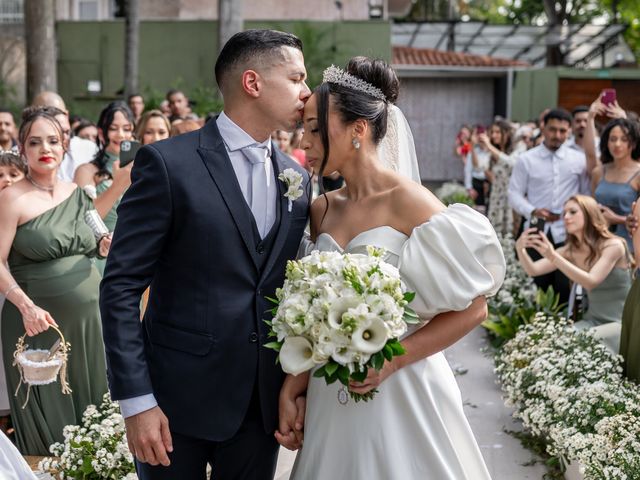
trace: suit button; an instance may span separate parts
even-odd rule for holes
[[[258,296],[262,296],[262,289],[258,289],[256,293],[257,295]]]
[[[256,249],[257,253],[261,255],[264,253],[264,246],[261,244],[259,244]]]
[[[256,343],[258,340],[258,335],[256,332],[252,332],[249,336],[249,341],[252,343]]]

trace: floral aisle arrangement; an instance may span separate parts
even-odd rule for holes
[[[398,339],[406,332],[408,323],[418,323],[418,318],[408,306],[415,294],[403,291],[398,269],[383,261],[384,250],[367,246],[367,254],[343,254],[336,252],[314,252],[300,260],[287,262],[285,285],[276,291],[274,318],[269,324],[274,341],[265,346],[279,352],[279,360],[285,372],[296,375],[319,366],[313,375],[317,377],[324,377],[328,384],[339,381],[347,387],[350,380],[364,381],[370,367],[380,371],[385,361],[405,352]],[[349,392],[355,401],[372,399],[376,390],[363,395]]]
[[[566,320],[538,314],[530,324],[522,326],[514,338],[505,344],[496,357],[496,368],[508,405],[515,407],[515,414],[532,433],[546,440],[548,452],[552,455],[579,462],[584,478],[590,480],[630,480],[640,478],[640,387],[623,379],[620,359],[586,331],[577,332]]]
[[[442,186],[435,191],[435,195],[446,205],[450,205],[456,203],[462,203],[473,207],[475,203],[463,185],[455,182],[445,182]]]
[[[50,446],[51,453],[57,458],[45,458],[41,460],[38,467],[41,473],[47,473],[57,479],[96,480],[138,480],[133,462],[133,457],[128,448],[124,420],[120,413],[119,406],[111,400],[108,393],[103,396],[103,402],[98,409],[95,405],[89,405],[83,414],[82,425],[69,425],[64,428],[64,443],[56,443]]]
[[[559,310],[557,296],[550,292],[539,292],[531,277],[526,274],[518,262],[515,252],[515,241],[512,235],[498,235],[506,261],[506,271],[504,283],[496,295],[488,299],[489,317],[483,324],[497,339],[499,343],[513,338],[521,325],[528,323],[539,310],[551,315],[555,315]]]

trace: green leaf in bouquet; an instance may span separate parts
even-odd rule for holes
[[[342,366],[337,370],[338,378],[343,385],[348,386],[349,382],[350,372],[349,368],[345,366]]]
[[[402,344],[396,339],[387,344],[392,350],[393,351],[393,355],[397,356],[402,355],[406,353],[406,351]]]
[[[337,370],[331,375],[326,375],[325,378],[327,385],[330,385],[334,383],[338,380],[338,372]]]
[[[415,298],[416,295],[415,292],[405,292],[403,295],[404,300],[408,303],[412,302]]]
[[[267,326],[272,327],[272,321],[264,319],[263,320],[263,321]]]
[[[352,379],[358,382],[363,382],[366,378],[368,374],[368,368],[365,367],[363,370],[356,371],[352,373],[351,374],[351,379]]]
[[[378,371],[382,369],[384,362],[384,356],[382,352],[377,352],[376,354],[372,355],[370,360],[371,362],[372,367]]]
[[[326,376],[326,365],[319,367],[314,373],[313,376],[317,378],[322,378]]]
[[[403,320],[408,324],[416,324],[420,322],[420,319],[418,315],[410,308],[405,306],[404,309]]]
[[[263,297],[270,302],[276,305],[279,305],[279,300],[268,296]]]
[[[339,364],[330,361],[324,366],[325,370],[329,376],[333,375],[338,369],[339,368]]]
[[[281,350],[283,343],[284,342],[279,342],[275,341],[277,342],[271,342],[264,344],[264,347],[278,352]]]
[[[383,355],[387,361],[391,361],[393,356],[393,350],[389,344],[389,342],[387,342],[382,351]]]

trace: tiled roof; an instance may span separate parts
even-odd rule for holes
[[[478,67],[503,67],[516,66],[525,67],[530,65],[526,62],[492,57],[484,55],[475,55],[465,53],[424,48],[416,48],[401,46],[393,46],[392,59],[392,64],[397,65],[437,66]]]

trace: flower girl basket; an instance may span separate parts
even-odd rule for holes
[[[28,345],[25,342],[26,333],[19,338],[14,355],[14,360],[13,365],[17,367],[20,373],[20,380],[14,396],[17,396],[21,385],[24,383],[28,386],[26,399],[22,408],[24,409],[28,403],[31,386],[44,385],[55,382],[60,373],[60,377],[61,389],[63,394],[70,394],[72,391],[68,384],[67,377],[67,366],[70,344],[66,342],[62,333],[55,325],[49,326],[56,331],[60,337],[60,341],[55,344],[50,350],[36,349],[28,349]]]

